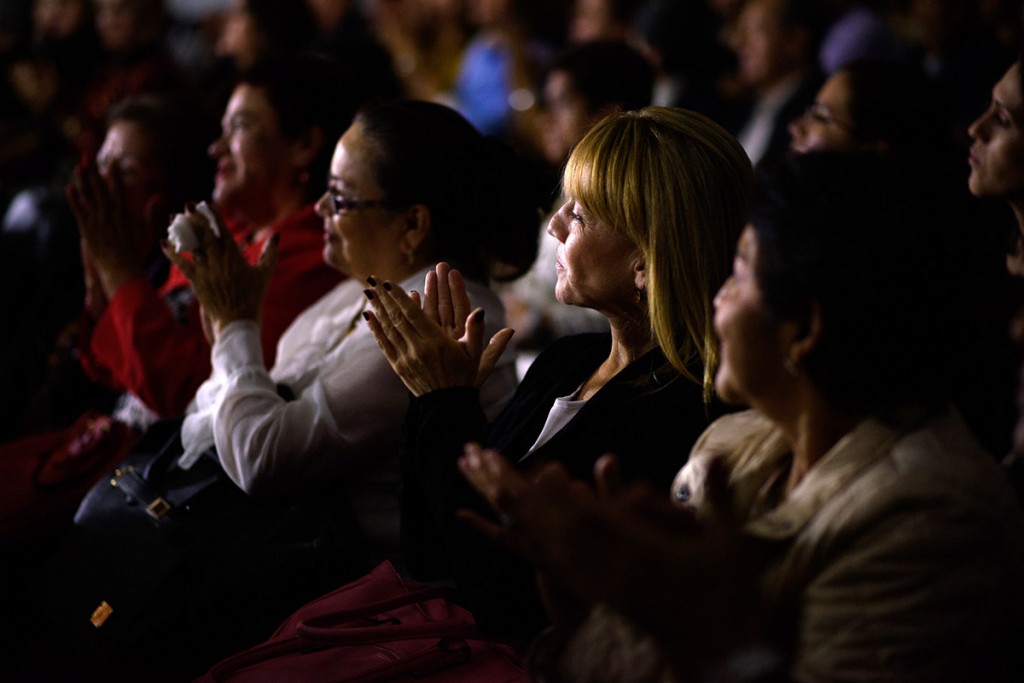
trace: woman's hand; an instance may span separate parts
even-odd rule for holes
[[[115,163],[105,178],[93,163],[84,163],[75,168],[73,180],[64,189],[77,224],[81,239],[86,248],[93,276],[103,291],[105,298],[109,300],[122,284],[144,272],[146,261],[156,243],[159,220],[156,215],[162,200],[158,195],[150,196],[143,207],[133,207],[125,188],[121,174]]]
[[[570,597],[585,606],[603,602],[620,611],[665,645],[665,651],[683,671],[688,663],[695,671],[762,637],[765,624],[758,587],[760,562],[742,536],[739,522],[734,516],[725,467],[719,459],[710,464],[707,483],[710,511],[698,521],[691,510],[671,504],[666,494],[659,495],[643,485],[619,486],[613,459],[606,455],[595,467],[596,490],[569,479],[561,465],[544,464],[531,480],[520,473],[497,453],[469,443],[459,465],[462,473],[498,514],[500,525],[467,510],[459,515],[477,529],[530,561],[559,591],[560,598]]]
[[[219,235],[215,235],[203,214],[186,207],[186,215],[192,224],[200,245],[193,250],[191,260],[187,259],[167,242],[163,242],[164,253],[189,279],[202,308],[205,331],[212,344],[225,325],[238,320],[260,321],[263,301],[276,262],[279,237],[276,233],[267,242],[257,264],[249,265],[229,231],[221,227]]]
[[[459,272],[442,263],[427,275],[422,299],[415,293],[407,294],[399,287],[388,282],[378,283],[371,277],[368,281],[372,288],[365,291],[374,311],[365,314],[371,331],[390,364],[411,392],[417,396],[440,389],[463,386],[480,387],[489,375],[512,335],[512,330],[506,327],[493,336],[488,344],[483,345],[484,313],[482,307],[471,311],[465,284]]]

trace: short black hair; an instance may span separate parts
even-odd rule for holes
[[[777,318],[808,322],[813,309],[821,315],[822,331],[818,345],[801,366],[833,407],[854,412],[884,416],[913,403],[931,407],[949,398],[944,365],[956,353],[951,347],[958,321],[948,305],[960,282],[956,259],[943,235],[942,204],[902,162],[884,155],[819,152],[791,158],[765,180],[752,209],[752,223],[759,242],[755,274],[767,306]]]

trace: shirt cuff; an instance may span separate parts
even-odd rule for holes
[[[231,322],[222,329],[215,342],[212,351],[212,365],[214,373],[223,373],[226,377],[240,370],[255,367],[265,370],[260,338],[260,327],[256,321],[244,320]]]

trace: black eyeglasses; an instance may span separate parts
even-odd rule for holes
[[[338,194],[332,192],[328,190],[324,196],[327,201],[327,207],[332,215],[338,215],[343,212],[383,206],[389,206],[393,203],[386,199],[362,200],[350,199]]]

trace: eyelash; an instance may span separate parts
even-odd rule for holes
[[[586,224],[582,217],[574,211],[570,211],[570,215],[573,222],[577,222],[582,225],[586,227]]]

